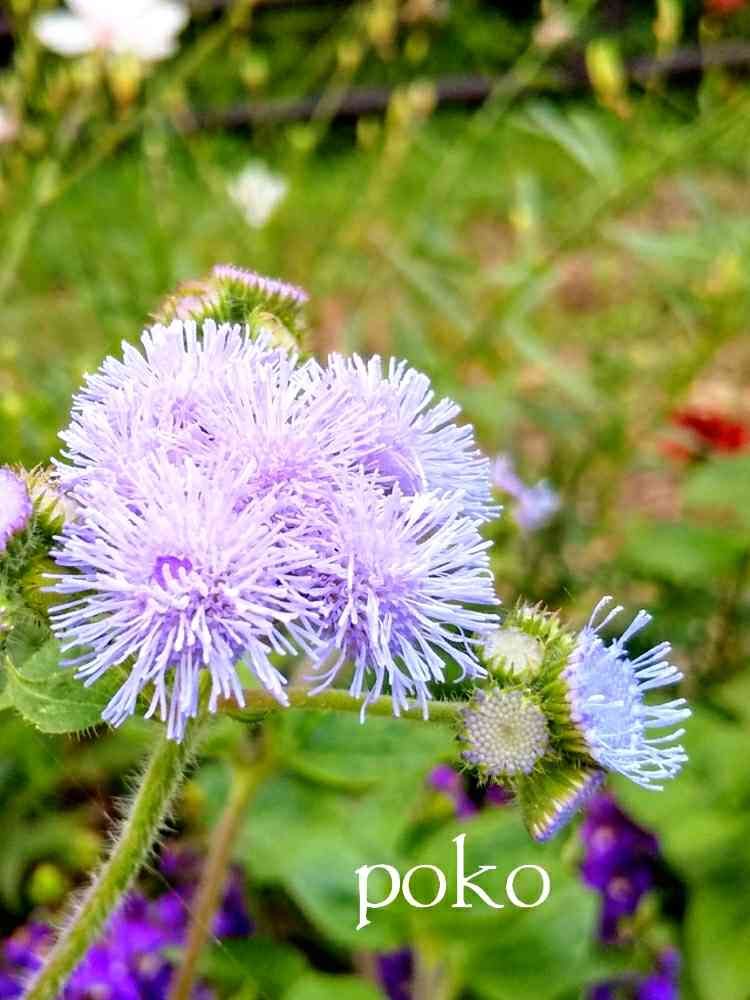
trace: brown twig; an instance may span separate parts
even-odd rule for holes
[[[176,116],[176,124],[182,131],[191,132],[202,130],[232,129],[306,121],[314,118],[321,101],[319,94],[294,98],[281,98],[237,104],[226,108],[191,109]],[[674,80],[717,67],[737,69],[750,66],[750,42],[726,41],[702,48],[684,47],[660,57],[643,56],[632,59],[627,66],[629,80],[643,86],[654,77]],[[435,102],[439,107],[480,105],[504,83],[509,86],[517,83],[512,70],[505,77],[475,76],[455,76],[433,81]],[[383,113],[388,108],[395,88],[369,86],[353,87],[339,97],[335,113],[337,120],[352,120],[363,116]],[[552,68],[533,87],[538,92],[565,93],[588,87],[589,83],[583,63]],[[520,88],[529,93],[533,86],[527,84]]]

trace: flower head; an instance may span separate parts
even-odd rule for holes
[[[32,513],[32,501],[23,479],[10,469],[6,467],[0,467],[0,555],[5,551],[11,538],[23,530],[29,523]]]
[[[476,691],[469,707],[464,710],[461,729],[461,739],[467,746],[462,755],[466,761],[476,766],[484,777],[496,777],[530,773],[546,752],[549,744],[549,727],[543,710],[521,690],[491,688]]]
[[[212,275],[221,289],[233,290],[236,295],[246,298],[256,305],[265,307],[271,311],[280,307],[298,310],[308,302],[309,296],[304,289],[284,281],[263,276],[255,272],[232,265],[216,265],[212,271]]]
[[[651,619],[642,611],[620,638],[606,645],[598,633],[621,608],[597,622],[608,597],[596,607],[589,624],[578,633],[564,627],[558,616],[537,606],[518,605],[508,613],[502,627],[484,635],[479,657],[492,678],[489,686],[479,686],[465,714],[459,737],[469,745],[463,759],[478,769],[481,776],[509,785],[517,796],[525,823],[534,839],[544,841],[557,834],[601,785],[608,770],[618,771],[644,787],[657,788],[655,780],[675,775],[687,758],[683,749],[673,744],[683,730],[656,739],[650,736],[651,729],[681,721],[690,714],[682,698],[657,706],[646,701],[648,691],[680,679],[680,673],[665,660],[670,647],[666,642],[631,660],[625,649],[628,640]]]
[[[162,60],[172,55],[176,47],[176,39],[188,20],[188,8],[182,3],[171,0],[66,0],[70,11],[56,11],[39,15],[34,22],[34,31],[42,44],[61,55],[74,56],[98,50],[118,55],[130,55],[146,62]]]
[[[395,713],[407,705],[407,696],[414,693],[427,715],[428,682],[444,680],[446,660],[456,662],[464,677],[484,674],[476,658],[474,637],[495,624],[494,614],[470,609],[467,604],[490,606],[496,604],[487,554],[488,543],[482,540],[474,523],[461,516],[461,497],[426,494],[404,497],[397,486],[386,496],[376,490],[362,477],[332,499],[328,514],[320,514],[321,549],[329,555],[329,567],[318,575],[315,593],[320,605],[315,662],[321,667],[331,662],[318,689],[330,684],[348,660],[354,667],[350,692],[359,697],[366,689],[368,675],[373,674],[373,682],[364,704],[380,694],[386,681],[391,685]]]
[[[53,589],[70,600],[53,607],[52,626],[64,650],[77,649],[77,675],[90,684],[115,666],[128,661],[130,674],[102,714],[105,720],[117,725],[134,712],[139,695],[150,685],[152,692],[148,715],[156,713],[168,721],[168,735],[179,739],[189,718],[197,713],[200,670],[207,669],[211,679],[210,709],[215,710],[220,697],[232,697],[243,705],[243,693],[237,669],[240,659],[282,703],[284,678],[270,662],[270,654],[292,650],[282,626],[312,613],[310,601],[304,595],[312,553],[300,541],[298,532],[273,517],[278,502],[272,494],[251,504],[237,505],[245,475],[234,463],[217,461],[211,468],[200,469],[188,459],[173,464],[158,456],[137,466],[136,500],[103,484],[92,488],[84,515],[64,529],[58,549],[52,552],[60,568],[77,571],[58,576]]]
[[[273,172],[262,161],[251,161],[229,185],[228,190],[230,197],[238,207],[251,227],[260,229],[265,225],[288,192],[288,183],[283,177]]]
[[[506,672],[512,676],[532,676],[540,669],[544,656],[544,647],[540,639],[516,626],[507,625],[488,634],[483,647],[483,657],[489,667]]]
[[[398,486],[403,496],[428,491],[462,494],[465,513],[484,520],[496,515],[497,509],[493,506],[489,485],[489,464],[477,449],[472,426],[454,423],[461,409],[447,397],[434,402],[435,395],[428,376],[411,368],[404,362],[391,359],[386,369],[378,355],[366,362],[356,354],[350,358],[334,355],[329,360],[327,375],[332,384],[343,387],[351,399],[365,404],[368,424],[374,436],[373,442],[359,454],[358,460],[369,475],[386,490]]]
[[[566,685],[571,717],[581,734],[588,752],[601,766],[621,773],[643,787],[658,789],[656,781],[677,775],[687,757],[682,747],[673,743],[684,733],[681,729],[660,737],[650,737],[651,730],[674,725],[690,716],[684,697],[653,705],[645,700],[645,692],[680,681],[682,675],[666,658],[670,651],[669,643],[664,642],[631,660],[625,648],[629,640],[649,623],[651,616],[642,610],[619,638],[606,645],[599,632],[622,608],[618,606],[597,623],[597,617],[612,599],[606,596],[597,605],[588,624],[579,634],[576,646],[562,675]]]

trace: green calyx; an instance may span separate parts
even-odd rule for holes
[[[62,530],[68,511],[68,503],[54,485],[47,470],[38,468],[33,470],[20,472],[32,502],[32,513],[26,526],[9,540],[5,549],[0,555],[0,652],[5,652],[18,662],[49,638],[50,632],[47,620],[47,611],[55,598],[46,591],[50,583],[49,574],[55,572],[56,567],[49,554],[54,544],[54,538]]]
[[[246,325],[252,337],[267,336],[273,346],[294,349],[301,346],[306,328],[303,313],[304,293],[290,285],[258,276],[249,276],[256,281],[249,280],[247,273],[231,268],[217,268],[206,279],[183,284],[165,301],[155,317],[159,322],[168,323],[174,320],[192,320],[199,324],[206,320],[213,320],[218,324],[225,323]]]
[[[543,771],[527,780],[517,782],[516,790],[524,824],[534,840],[543,841],[550,839],[565,826],[586,801],[603,783],[606,773],[599,768],[582,763],[578,764],[570,762],[553,770]]]

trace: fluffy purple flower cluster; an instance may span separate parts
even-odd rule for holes
[[[89,950],[60,995],[60,1000],[161,1000],[168,994],[175,967],[168,951],[184,945],[190,912],[190,902],[195,882],[195,860],[191,855],[170,853],[162,865],[163,873],[174,880],[174,887],[155,899],[148,899],[140,893],[131,893],[109,922],[102,938]],[[24,986],[42,966],[46,952],[53,945],[54,933],[48,924],[32,922],[16,931],[3,945],[0,963],[0,1000],[14,1000],[23,994]],[[252,931],[252,925],[244,903],[241,874],[233,869],[225,887],[222,904],[215,918],[212,934],[221,939],[244,937]],[[195,1000],[212,1000],[215,994],[207,987],[199,983],[193,994]]]
[[[54,556],[62,571],[52,587],[65,599],[52,608],[53,629],[87,684],[123,663],[130,673],[103,715],[115,726],[134,712],[141,693],[150,692],[148,712],[167,720],[169,736],[180,740],[187,720],[197,714],[200,670],[211,673],[210,709],[223,697],[244,703],[239,669],[243,664],[283,704],[286,698],[277,656],[305,653],[319,674],[318,690],[335,681],[350,663],[350,691],[366,703],[390,686],[396,715],[412,696],[427,710],[430,682],[445,680],[446,663],[457,664],[462,678],[482,675],[474,648],[495,619],[490,609],[496,602],[481,523],[494,515],[487,462],[477,450],[471,428],[455,424],[458,407],[447,399],[435,402],[428,377],[400,363],[333,356],[325,366],[298,358],[240,327],[205,322],[200,331],[192,321],[155,327],[142,335],[143,353],[125,344],[122,362],[109,357],[76,398],[58,477],[81,511],[65,528]]]

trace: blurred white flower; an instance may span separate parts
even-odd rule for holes
[[[0,105],[0,145],[10,143],[17,137],[19,127],[17,118],[5,108]]]
[[[264,226],[276,208],[286,195],[288,190],[288,182],[281,176],[274,173],[261,161],[251,161],[228,186],[229,195],[242,212],[250,226],[257,228]]]
[[[176,38],[189,19],[188,6],[175,0],[65,0],[71,12],[56,11],[38,16],[33,25],[36,36],[46,47],[63,56],[76,56],[96,50],[100,50],[119,55],[130,55],[144,61],[156,61],[169,57],[176,50]]]

